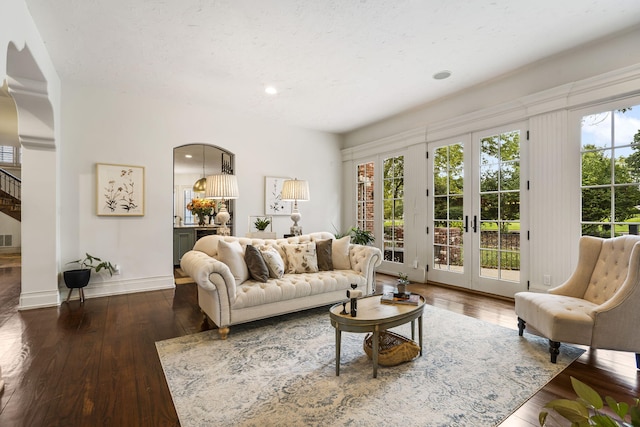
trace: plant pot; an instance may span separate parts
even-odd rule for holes
[[[63,275],[66,286],[71,289],[78,288],[82,288],[86,286],[89,282],[91,274],[91,269],[76,269],[74,270],[63,271]]]
[[[397,286],[397,292],[401,294],[407,293],[406,292],[406,284],[404,283],[398,283]]]

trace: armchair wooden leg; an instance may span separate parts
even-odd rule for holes
[[[518,319],[518,324],[519,336],[523,336],[523,332],[526,327],[526,322],[522,319],[519,316]]]
[[[557,357],[559,353],[559,348],[561,343],[556,341],[550,340],[549,341],[549,350],[551,358],[550,357],[551,363],[555,364],[557,361]]]

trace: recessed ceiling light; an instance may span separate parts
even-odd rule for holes
[[[275,87],[271,86],[266,86],[265,89],[265,93],[269,94],[270,95],[274,95],[278,93],[277,89]]]
[[[192,158],[193,156],[189,154],[187,154],[186,153],[185,158]]]
[[[437,80],[441,80],[446,79],[450,77],[452,73],[448,70],[445,70],[438,72],[433,75],[433,78]]]

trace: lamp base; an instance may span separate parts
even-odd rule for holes
[[[294,208],[290,217],[291,219],[294,223],[290,228],[290,234],[297,236],[302,235],[302,227],[298,225],[298,221],[300,221],[301,217],[301,215],[298,209],[297,204],[297,200],[294,205]]]
[[[225,223],[230,219],[230,215],[226,208],[226,205],[223,200],[219,211],[216,216],[216,220],[220,225],[216,232],[216,234],[224,236],[230,236],[230,230]]]

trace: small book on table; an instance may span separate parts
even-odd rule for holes
[[[418,305],[420,301],[420,294],[410,294],[412,293],[401,294],[390,292],[383,294],[381,298],[381,303],[388,304]]]

